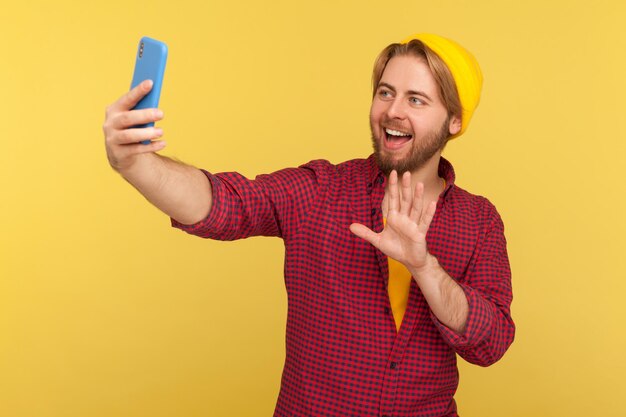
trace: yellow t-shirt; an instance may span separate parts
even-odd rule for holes
[[[397,331],[399,331],[400,326],[407,307],[412,277],[407,268],[399,262],[391,258],[388,258],[389,273],[388,290],[390,302]]]

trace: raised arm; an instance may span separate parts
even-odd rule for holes
[[[475,255],[478,259],[473,263],[464,284],[457,282],[441,267],[437,259],[429,253],[426,243],[426,235],[436,210],[434,201],[429,207],[423,208],[423,185],[418,184],[413,194],[410,189],[410,174],[406,173],[399,185],[395,170],[389,177],[389,211],[385,227],[381,233],[375,233],[364,225],[353,224],[349,227],[353,233],[369,242],[388,256],[404,264],[412,275],[430,308],[434,322],[446,342],[462,357],[469,362],[483,366],[487,366],[499,360],[513,341],[515,327],[510,315],[510,306],[512,298],[510,272],[502,222],[494,207],[485,241]]]
[[[163,135],[162,129],[155,127],[133,128],[133,126],[159,121],[163,118],[163,111],[156,109],[130,110],[152,89],[152,81],[146,80],[127,93],[107,108],[105,121],[103,127],[107,157],[112,168],[119,173],[149,201],[166,214],[184,224],[193,224],[205,218],[211,210],[212,200],[212,189],[207,177],[198,169],[180,162],[155,154],[166,146],[165,142],[157,139]],[[149,144],[141,144],[145,140],[154,140]]]

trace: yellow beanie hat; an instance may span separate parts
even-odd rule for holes
[[[475,110],[479,103],[483,80],[482,72],[477,61],[471,53],[457,43],[451,40],[437,35],[423,33],[414,35],[404,40],[403,44],[407,43],[414,39],[420,40],[440,57],[445,62],[455,81],[462,108],[461,130],[451,138],[457,137],[464,133]]]

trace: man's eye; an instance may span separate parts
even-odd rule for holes
[[[416,104],[420,105],[425,103],[420,99],[416,97],[412,97],[411,96],[410,101],[412,104]]]
[[[392,94],[390,92],[385,90],[381,90],[379,93],[380,96],[383,97],[388,97]]]

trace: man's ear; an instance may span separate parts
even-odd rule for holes
[[[450,119],[449,126],[449,131],[450,135],[455,135],[459,132],[460,132],[462,126],[461,119],[459,116],[454,116]]]

